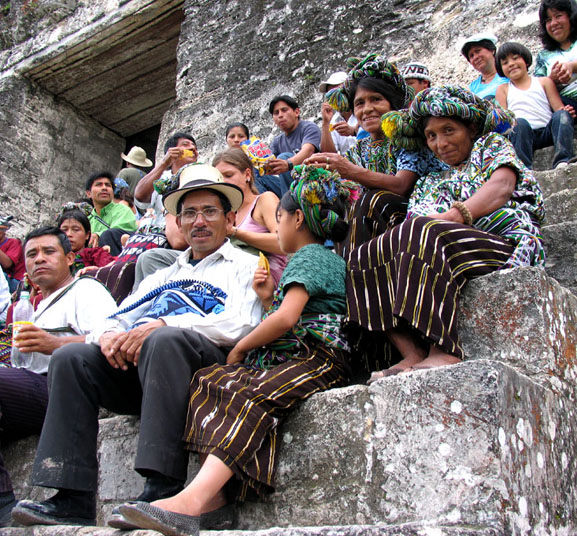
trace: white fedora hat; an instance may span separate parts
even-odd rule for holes
[[[146,152],[141,147],[135,146],[130,149],[127,155],[121,152],[121,158],[127,162],[140,167],[151,167],[153,164],[153,162],[147,158]]]

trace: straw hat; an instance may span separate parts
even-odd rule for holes
[[[121,158],[127,162],[140,167],[151,167],[153,164],[153,162],[147,158],[146,152],[141,147],[135,146],[130,149],[127,155],[121,152]]]
[[[180,174],[179,188],[167,194],[163,198],[163,202],[164,206],[169,213],[176,216],[179,201],[190,192],[196,190],[205,189],[216,191],[222,194],[229,200],[232,210],[236,211],[241,207],[244,197],[241,189],[232,184],[225,183],[222,174],[215,167],[205,164],[191,164]]]

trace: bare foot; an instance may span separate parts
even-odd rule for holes
[[[413,370],[426,369],[439,367],[449,365],[460,363],[462,360],[437,348],[431,347],[433,348],[430,353],[428,357],[421,362],[413,366]]]
[[[152,505],[165,510],[182,514],[191,515],[199,515],[192,512],[190,506],[189,501],[183,500],[180,493],[172,497],[165,499],[158,500],[151,503]]]
[[[367,386],[374,382],[383,378],[400,374],[412,370],[412,367],[415,366],[423,361],[423,357],[417,356],[412,357],[404,359],[392,366],[387,369],[372,372],[370,378],[367,382]]]
[[[383,378],[395,375],[403,372],[403,369],[390,367],[390,368],[378,371],[373,371],[368,381],[367,380],[367,385],[370,385],[375,382]]]
[[[226,505],[227,501],[225,496],[222,490],[217,493],[212,499],[202,506],[199,506],[191,495],[184,490],[183,491],[172,497],[155,501],[151,503],[152,505],[165,510],[188,515],[198,515],[213,511]]]

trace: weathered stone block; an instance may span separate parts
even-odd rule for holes
[[[263,502],[246,504],[239,513],[242,529],[271,526],[342,524],[395,524],[427,522],[435,526],[476,527],[504,534],[550,534],[563,529],[575,530],[573,501],[566,499],[574,493],[575,463],[570,455],[575,447],[575,411],[570,402],[503,364],[478,360],[450,367],[397,376],[382,380],[370,387],[354,386],[315,396],[298,410],[282,427],[283,440],[276,492]]]
[[[577,189],[565,189],[550,195],[545,201],[546,216],[545,221],[546,224],[556,224],[577,220]]]
[[[458,365],[387,378],[369,387],[358,385],[319,394],[300,406],[281,428],[282,442],[276,492],[262,501],[244,503],[239,512],[240,528],[253,530],[276,526],[377,525],[402,527],[431,525],[454,535],[474,527],[483,534],[569,534],[576,531],[576,464],[577,420],[575,412],[575,358],[577,298],[546,276],[542,269],[530,268],[496,273],[471,282],[465,290],[460,313],[460,329],[468,360]],[[104,521],[114,503],[134,497],[143,483],[131,469],[138,421],[128,416],[101,420],[100,447],[100,523]],[[350,527],[333,534],[358,534]],[[422,534],[416,532],[382,532],[386,534]],[[9,451],[7,465],[13,470]]]
[[[541,187],[544,197],[546,198],[552,194],[568,189],[572,190],[577,189],[577,165],[571,164],[566,167],[562,167],[556,170],[536,171],[535,175]]]
[[[576,358],[577,332],[577,297],[550,278],[539,268],[521,268],[516,270],[500,271],[470,282],[464,291],[459,314],[459,328],[465,352],[469,359],[485,359],[501,361],[517,369],[532,380],[572,400],[576,400],[577,363]]]
[[[547,258],[545,269],[548,275],[557,280],[562,286],[576,294],[577,294],[577,220],[574,221],[561,223],[553,225],[547,225],[542,228],[542,233],[545,244]]]

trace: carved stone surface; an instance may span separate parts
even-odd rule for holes
[[[276,527],[373,525],[397,527],[390,534],[421,534],[399,527],[429,525],[445,531],[437,534],[458,534],[466,527],[497,534],[569,534],[577,530],[575,497],[577,433],[576,387],[577,298],[535,267],[493,274],[473,281],[466,287],[460,310],[459,325],[467,360],[462,364],[386,378],[370,386],[356,385],[315,395],[291,415],[281,429],[282,444],[275,493],[258,502],[247,502],[239,509],[239,528],[252,530]],[[101,421],[100,447],[100,523],[105,519],[114,503],[135,497],[142,482],[131,470],[137,429],[135,418],[117,417]],[[13,451],[7,455],[7,467],[25,463]]]
[[[360,525],[312,527],[292,527],[245,531],[201,531],[200,534],[206,536],[498,536],[502,534],[493,529],[486,529],[478,527],[439,527],[426,523],[410,524],[396,526],[378,525],[374,526]],[[3,529],[3,536],[119,536],[120,532],[111,528],[57,526],[59,527],[35,527],[31,529],[19,529],[15,528]],[[129,533],[134,536],[158,536],[159,532],[154,531],[140,530]]]
[[[44,222],[53,223],[61,204],[84,196],[84,183],[91,173],[108,169],[114,172],[120,167],[120,154],[124,149],[124,140],[86,116],[81,116],[69,105],[22,79],[13,77],[0,80],[0,181],[0,215],[14,214],[16,224],[10,232],[17,236],[22,236],[32,227]]]
[[[536,53],[539,49],[536,15],[539,0],[509,0],[505,5],[497,0],[483,0],[479,2],[402,0],[372,0],[348,4],[333,0],[320,3],[272,0],[198,2],[190,0],[82,0],[78,2],[47,0],[12,0],[8,15],[0,20],[5,37],[0,55],[0,80],[28,78],[72,105],[66,113],[51,105],[49,96],[40,108],[39,124],[32,124],[39,137],[62,141],[56,153],[61,165],[51,167],[44,165],[38,169],[4,166],[2,192],[14,192],[17,184],[33,185],[39,172],[67,179],[67,160],[72,161],[68,140],[70,124],[81,124],[91,134],[94,124],[86,115],[125,137],[162,122],[157,158],[168,135],[176,130],[192,130],[198,142],[202,161],[210,161],[216,152],[224,148],[224,127],[230,121],[244,121],[255,135],[270,139],[278,131],[274,130],[267,104],[274,95],[287,93],[298,97],[304,118],[319,121],[321,98],[317,84],[332,71],[344,69],[346,57],[380,51],[402,64],[414,59],[427,62],[435,83],[469,83],[477,74],[458,51],[458,43],[472,32],[493,31],[502,41],[519,40]],[[33,188],[24,198],[7,194],[0,201],[0,211],[7,210],[11,202],[24,206],[17,214],[21,227],[14,230],[20,235],[39,222],[31,208],[39,197],[46,198],[45,190]],[[81,162],[79,173],[83,178],[92,171],[108,167],[115,171],[120,167],[119,152],[125,149],[120,138],[117,145],[96,148],[94,162]],[[26,102],[13,103],[8,123],[11,129],[26,123],[28,118]],[[21,155],[48,150],[28,135],[13,139]],[[42,209],[46,216],[71,196],[52,190]],[[9,154],[15,145],[0,135],[0,155]]]

